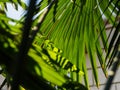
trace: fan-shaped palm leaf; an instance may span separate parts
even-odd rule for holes
[[[36,46],[32,43],[34,39],[40,44],[47,39],[49,39],[54,42],[55,46],[63,51],[62,56],[63,56],[69,59],[71,63],[76,65],[80,70],[84,71],[85,75],[84,76],[84,80],[87,87],[89,89],[89,84],[87,70],[86,59],[84,55],[89,54],[95,80],[97,86],[99,86],[99,82],[97,70],[97,64],[96,62],[97,56],[99,61],[105,75],[107,76],[106,65],[107,61],[110,66],[116,53],[117,49],[119,45],[120,40],[119,29],[119,21],[118,19],[120,15],[119,10],[120,12],[119,0],[113,1],[115,0],[65,0],[67,1],[61,0],[41,0],[28,9],[28,15],[24,26],[23,22],[19,22],[19,24],[15,26],[10,25],[12,24],[7,24],[8,21],[11,21],[11,19],[6,17],[4,10],[6,7],[6,2],[12,2],[17,10],[17,4],[18,4],[25,9],[27,7],[24,3],[19,0],[7,0],[3,1],[0,1],[1,8],[0,9],[0,16],[3,16],[0,19],[1,30],[0,37],[1,37],[0,41],[1,45],[0,50],[0,54],[3,60],[0,63],[5,64],[9,70],[10,64],[17,58],[13,55],[19,55],[18,61],[21,57],[22,60],[29,60],[26,67],[24,76],[21,81],[23,81],[19,83],[26,88],[30,88],[28,84],[32,84],[35,85],[29,89],[37,88],[35,89],[40,89],[39,85],[43,80],[47,80],[43,83],[52,89],[50,84],[45,83],[49,81],[55,86],[55,82],[59,89],[59,87],[63,89],[72,84],[74,86],[75,83],[68,83],[66,86],[66,81],[73,80],[81,83],[83,76],[76,73],[70,72],[70,79],[63,77],[67,73],[63,71],[65,70],[55,71],[54,67],[50,66],[49,63],[46,63],[42,55],[45,54],[42,50],[42,47]],[[105,19],[111,24],[114,29],[110,30],[115,31],[111,40],[110,43],[108,42],[111,35],[111,31],[108,37],[105,30],[106,25]],[[21,41],[21,32],[22,34],[21,27],[25,26],[24,27],[23,37],[20,50],[18,47]],[[25,83],[30,77],[35,76],[36,78],[32,78],[29,83]],[[48,60],[49,58],[54,59],[51,54],[50,57],[48,52],[47,56]],[[16,32],[20,37],[15,36]],[[81,88],[76,86],[75,87],[71,87],[72,89],[76,87],[77,88]],[[12,62],[7,61],[9,58]],[[37,81],[37,85],[33,83]],[[53,66],[56,63],[52,62]],[[40,81],[36,80],[38,77]],[[22,51],[24,52],[26,49],[25,53],[20,52]],[[104,51],[105,55],[102,55]],[[11,75],[11,71],[7,71],[10,73]],[[31,30],[29,34],[30,28]],[[43,89],[44,87],[40,88]],[[29,78],[26,77],[29,76]]]
[[[102,53],[103,53],[102,47],[105,49],[105,52],[109,52],[108,50],[108,46],[107,35],[105,29],[105,25],[103,16],[107,19],[109,23],[113,25],[113,27],[116,27],[116,17],[119,17],[119,4],[118,6],[119,1],[107,0],[108,1],[100,0],[88,0],[84,1],[74,0],[72,1],[68,0],[65,2],[61,0],[58,0],[57,2],[57,6],[55,11],[56,13],[54,14],[54,9],[51,9],[50,14],[49,12],[48,16],[46,20],[45,19],[42,26],[41,31],[46,37],[46,38],[50,38],[56,45],[58,47],[63,50],[63,55],[71,60],[71,62],[72,62],[82,69],[82,62],[86,59],[83,59],[83,56],[85,56],[85,48],[88,53],[90,57],[91,64],[92,66],[95,79],[97,85],[99,86],[98,76],[97,74],[96,55],[97,54],[100,63],[105,75],[108,76],[106,71],[105,58]],[[99,41],[101,37],[103,47],[100,46]],[[53,15],[55,15],[54,18],[55,16],[55,22],[53,22]],[[75,76],[75,78],[79,78],[77,77]]]

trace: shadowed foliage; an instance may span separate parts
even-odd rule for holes
[[[108,77],[108,73],[107,71],[110,67],[115,65],[117,71],[118,65],[114,64],[117,61],[119,64],[120,54],[120,49],[119,51],[120,45],[120,1],[118,0],[58,0],[30,0],[28,5],[21,0],[1,0],[0,3],[0,65],[1,69],[0,73],[5,77],[4,81],[0,88],[1,88],[7,83],[11,90],[17,90],[21,89],[32,90],[90,90],[89,83],[89,79],[87,70],[86,57],[87,53],[89,55],[89,59],[91,63],[93,73],[97,88],[99,86],[99,82],[97,66],[97,60],[99,62],[105,76]],[[6,11],[7,13],[7,4],[13,4],[13,9],[18,10],[20,5],[25,12],[23,16],[22,16],[20,20],[16,20],[7,16]],[[107,29],[108,24],[110,27],[109,34]],[[113,68],[113,72],[117,72],[114,70]]]

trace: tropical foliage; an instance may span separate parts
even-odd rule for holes
[[[0,3],[0,63],[1,69],[0,73],[6,78],[0,88],[2,88],[6,83],[10,86],[12,90],[24,89],[33,90],[85,90],[90,89],[86,62],[86,54],[88,54],[90,59],[94,77],[97,87],[99,87],[99,82],[96,59],[98,58],[99,62],[106,77],[108,77],[107,69],[115,62],[114,58],[117,57],[116,61],[120,60],[120,19],[120,0],[30,0],[28,5],[21,0],[1,0]],[[14,9],[18,10],[18,6],[21,6],[26,12],[20,20],[16,20],[8,17],[6,13],[8,8],[6,4],[10,3],[13,5]],[[106,30],[106,26],[107,24],[111,25],[110,32],[107,36]]]

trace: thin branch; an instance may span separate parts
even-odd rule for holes
[[[29,37],[28,39],[29,35],[29,34],[32,24],[32,19],[34,15],[35,9],[36,0],[30,0],[29,7],[27,14],[27,16],[25,20],[25,23],[23,29],[24,30],[23,33],[21,44],[19,50],[18,57],[15,62],[14,64],[14,68],[15,68],[13,72],[13,79],[12,86],[11,90],[18,90],[20,81],[20,77],[22,77],[22,75],[21,71],[25,70],[23,69],[24,67],[24,60],[28,52],[29,48],[26,47],[30,46],[28,44]]]
[[[41,25],[43,22],[48,13],[52,6],[55,0],[52,0],[52,1],[49,5],[47,9],[45,11],[41,17],[38,22],[37,27],[34,31],[31,36],[29,35],[30,29],[32,25],[32,20],[35,10],[35,2],[36,4],[35,0],[31,0],[30,3],[30,5],[28,10],[27,17],[25,21],[23,36],[20,48],[20,50],[18,56],[19,54],[16,64],[15,74],[14,72],[13,77],[12,90],[18,90],[19,85],[20,81],[20,77],[22,76],[22,73],[19,73],[23,70],[24,66],[24,59],[26,56],[29,50],[29,48],[30,48],[35,37],[41,26]]]

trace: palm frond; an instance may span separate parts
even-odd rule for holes
[[[58,72],[52,67],[45,63],[41,55],[43,55],[41,49],[42,48],[40,48],[30,45],[29,46],[28,45],[28,41],[31,45],[35,37],[37,33],[36,31],[36,34],[33,33],[31,34],[33,38],[29,41],[29,34],[31,26],[32,21],[31,23],[32,17],[34,15],[29,15],[34,13],[34,9],[32,13],[31,12],[31,10],[29,11],[28,9],[27,17],[25,20],[25,25],[22,24],[24,23],[20,23],[20,27],[16,27],[16,28],[15,32],[11,25],[5,23],[4,24],[1,22],[0,26],[1,25],[3,25],[2,29],[4,31],[2,34],[0,34],[1,38],[0,41],[1,45],[0,50],[0,56],[2,59],[0,62],[0,63],[5,65],[7,74],[10,74],[10,78],[11,78],[12,78],[12,81],[10,80],[10,85],[12,83],[12,89],[17,89],[19,84],[28,89],[33,89],[42,90],[46,88],[46,89],[53,90],[55,89],[55,85],[62,88],[66,82],[69,82],[70,79],[69,78],[65,78],[66,75],[61,74]],[[25,26],[24,27],[23,36],[22,38],[21,27]],[[16,65],[18,71],[16,72],[14,74],[14,70],[16,71],[16,69],[13,69]],[[25,64],[28,66],[24,66],[24,70],[21,66],[21,65]],[[10,21],[12,19],[9,19],[5,16],[6,17],[1,21],[5,21],[4,19],[8,19]],[[15,37],[16,33],[20,35],[20,37]],[[41,20],[39,24],[38,22],[38,28],[42,22]],[[17,62],[17,55],[19,56],[18,60],[18,62]],[[44,16],[47,16],[43,14],[43,19],[44,21]],[[32,8],[30,6],[29,8],[30,10]],[[30,48],[29,50],[30,46],[32,46],[31,50]],[[28,49],[29,51],[28,55],[27,56]],[[66,86],[65,84],[65,88],[69,88]],[[27,84],[26,82],[29,80],[29,81]],[[26,53],[21,53],[21,52],[25,52]],[[23,60],[25,60],[24,64],[23,61]],[[19,45],[21,42],[21,46]],[[52,4],[54,2],[53,0]],[[33,5],[33,4],[34,3],[30,4]],[[2,35],[3,33],[5,34],[3,35]],[[5,73],[4,73],[4,74],[8,75]],[[22,43],[25,42],[27,43]],[[26,47],[27,44],[27,46],[29,47]],[[21,47],[20,49],[18,48]],[[21,60],[19,60],[20,59],[21,57]],[[12,67],[10,66],[13,65]],[[83,87],[82,84],[81,86]],[[73,88],[75,87],[70,87]],[[10,31],[8,30],[12,30]],[[9,33],[7,32],[11,32]],[[20,63],[18,63],[19,62],[20,61]],[[15,74],[15,78],[14,76]],[[70,84],[66,84],[68,85]],[[53,88],[52,86],[53,84]],[[78,86],[77,88],[79,88]],[[4,25],[5,24],[5,27]],[[28,25],[30,26],[27,26]],[[11,33],[12,32],[12,35]],[[22,55],[24,56],[21,56]],[[18,75],[19,74],[21,75]]]
[[[107,1],[102,0],[98,0],[90,1],[88,0],[79,2],[78,0],[75,0],[72,2],[68,0],[66,2],[60,1],[58,1],[58,4],[56,14],[56,20],[54,23],[52,20],[52,12],[54,9],[49,12],[47,20],[44,20],[43,24],[41,31],[46,37],[46,38],[50,38],[55,44],[58,47],[63,50],[63,55],[71,60],[71,62],[75,64],[82,69],[83,56],[87,53],[85,53],[85,47],[90,56],[90,59],[93,70],[94,75],[96,82],[97,86],[99,84],[97,72],[96,57],[98,57],[102,68],[105,75],[107,77],[106,65],[105,56],[103,56],[103,51],[102,49],[104,48],[105,50],[104,52],[109,52],[108,45],[108,38],[105,29],[106,23],[105,25],[103,15],[108,21],[108,22],[114,25],[114,27],[116,27],[114,24],[116,20],[115,18],[119,16],[118,11],[119,13],[118,6],[118,0],[116,2],[112,0],[111,1],[107,0]],[[100,39],[101,38],[103,46],[102,48],[100,44],[99,45]]]
[[[28,89],[34,89],[38,90],[47,89],[51,90],[58,89],[69,89],[82,88],[86,90],[81,84],[83,77],[84,77],[84,81],[87,88],[89,89],[88,77],[86,61],[87,61],[85,57],[88,53],[91,64],[95,81],[97,86],[99,87],[99,82],[96,59],[98,58],[103,71],[106,77],[108,76],[107,71],[107,67],[110,67],[114,62],[113,58],[118,54],[118,48],[120,44],[119,22],[120,12],[119,0],[113,1],[115,0],[65,0],[67,1],[61,0],[43,0],[39,1],[35,4],[36,3],[31,3],[31,5],[34,4],[33,7],[29,7],[23,2],[19,0],[2,0],[0,3],[0,58],[2,58],[0,64],[6,67],[6,70],[10,75],[13,79],[10,83],[14,81],[13,75],[13,67],[11,67],[17,60],[17,55],[19,56],[18,59],[21,63],[22,61],[24,65],[25,63],[23,70],[17,69],[22,71],[22,77],[18,77],[20,75],[17,75],[19,81],[18,85],[19,84]],[[19,4],[24,10],[28,10],[27,12],[20,21],[15,20],[8,18],[5,12],[7,10],[6,3],[12,3],[17,11]],[[84,76],[72,72],[68,73],[63,70],[67,64],[63,63],[67,60],[62,58],[64,57],[68,59],[70,63],[67,67],[71,69],[70,65],[76,65],[80,70],[84,71]],[[46,48],[42,47],[42,44],[46,39],[54,42],[53,46],[48,47]],[[111,32],[107,36],[106,30],[106,26],[109,22],[112,26]],[[13,21],[17,25],[12,25],[7,22]],[[61,64],[57,63],[57,59],[62,60]],[[59,49],[64,53],[59,53],[56,49],[60,48]],[[27,16],[24,23],[23,19]],[[24,30],[20,29],[24,27]],[[19,67],[22,64],[19,63]],[[58,72],[57,68],[60,68]],[[112,32],[114,32],[113,37]],[[54,46],[56,48],[54,51]],[[29,80],[28,84],[26,82]],[[110,40],[111,35],[112,39]],[[105,24],[105,20],[107,21]],[[50,50],[52,53],[51,55]],[[32,14],[31,12],[32,9]],[[19,70],[18,73],[19,74]]]

